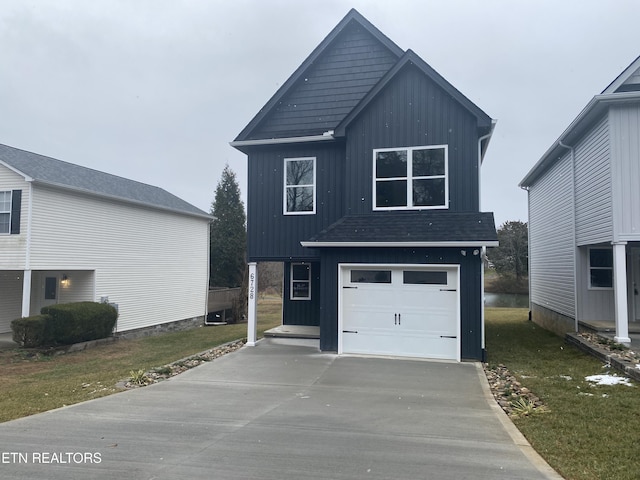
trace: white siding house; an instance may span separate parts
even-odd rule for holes
[[[528,191],[529,206],[530,286],[531,311],[533,320],[559,333],[587,328],[615,328],[617,341],[630,343],[629,328],[640,327],[640,191],[640,56],[600,94],[596,95],[519,184]]]
[[[107,301],[117,305],[119,316],[115,331],[122,332],[177,322],[202,322],[206,314],[208,285],[209,215],[162,189],[10,147],[0,145],[0,332],[10,332],[10,320],[38,313],[45,304],[81,301]]]

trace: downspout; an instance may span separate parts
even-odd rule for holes
[[[484,306],[485,302],[484,281],[484,263],[486,256],[487,247],[482,245],[481,264],[481,306],[480,310],[481,314],[481,343],[482,361],[486,363],[485,325],[485,319]],[[492,118],[490,132],[483,136],[479,137],[478,142],[478,211],[482,211],[481,205],[482,201],[481,194],[481,169],[483,157],[482,146],[482,142],[486,140],[488,143],[493,133],[497,121]]]
[[[578,309],[579,305],[578,300],[578,272],[577,243],[577,233],[576,220],[577,216],[576,211],[576,168],[575,151],[574,147],[564,144],[562,140],[558,140],[558,145],[563,148],[570,150],[571,154],[572,182],[572,197],[573,207],[572,212],[573,234],[573,250],[574,272],[574,310],[575,314],[574,325],[575,332],[578,332],[579,328],[578,323]]]
[[[529,275],[531,271],[531,262],[530,247],[531,243],[530,220],[530,214],[531,210],[530,205],[531,205],[529,187],[523,186],[521,184],[520,188],[527,192],[527,225],[528,247],[528,267],[527,271]],[[529,280],[528,285],[529,309],[528,316],[528,320],[531,321],[532,319],[531,283]]]

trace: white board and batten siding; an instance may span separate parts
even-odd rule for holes
[[[529,274],[531,287],[530,298],[531,302],[570,317],[575,317],[574,286],[574,231],[573,180],[572,161],[570,153],[567,153],[546,172],[546,174],[529,187],[529,227],[530,267]]]
[[[20,234],[16,235],[4,235],[0,234],[0,270],[24,270],[25,266],[27,237],[28,207],[30,188],[30,184],[25,181],[23,177],[3,165],[0,165],[0,191],[18,190],[22,190],[20,226]]]
[[[610,108],[611,154],[615,161],[612,165],[612,177],[614,209],[614,233],[616,241],[640,241],[640,107],[637,103],[624,106],[615,106]]]
[[[81,280],[74,277],[74,271],[79,271],[89,286],[93,275],[95,301],[105,296],[119,307],[118,332],[202,316],[206,313],[208,278],[208,239],[209,219],[201,217],[190,216],[74,192],[37,186],[33,192],[33,214],[31,260],[32,269],[59,271],[68,274],[71,285]]]

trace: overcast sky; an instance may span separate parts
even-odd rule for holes
[[[235,171],[246,199],[246,157],[228,145],[275,92],[353,6],[404,50],[412,49],[480,108],[498,121],[483,167],[482,210],[495,212],[497,226],[508,220],[527,220],[526,193],[516,185],[595,94],[599,93],[640,54],[638,27],[640,4],[637,0],[541,0],[529,1],[507,0],[392,0],[264,0],[200,1],[192,0],[1,0],[0,15],[0,143],[159,186],[208,212],[225,162]]]

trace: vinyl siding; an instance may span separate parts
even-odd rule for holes
[[[574,288],[574,237],[572,169],[571,157],[568,152],[541,178],[529,188],[529,229],[530,263],[529,277],[530,281],[530,301],[575,319]]]
[[[589,289],[590,278],[589,265],[589,251],[588,247],[580,247],[578,250],[578,262],[577,281],[579,296],[579,302],[578,306],[579,312],[578,318],[582,321],[612,321],[615,317],[615,298],[613,289]]]
[[[105,294],[110,301],[119,305],[118,331],[122,331],[205,315],[208,278],[208,220],[195,218],[69,192],[49,189],[40,186],[34,189],[31,264],[33,270],[47,270],[63,272],[78,270],[95,270],[95,301]],[[90,274],[83,273],[82,277],[89,289],[93,281]],[[79,281],[69,273],[73,286]],[[84,297],[86,291],[77,293],[77,298]]]
[[[0,235],[0,270],[20,270],[24,269],[26,256],[27,230],[28,214],[29,192],[30,184],[24,180],[24,178],[2,165],[0,165],[0,191],[17,190],[22,190],[20,222],[20,234]]]
[[[613,240],[613,234],[611,174],[608,117],[605,115],[585,136],[583,140],[575,147],[576,203],[576,239],[578,245],[596,244]]]
[[[347,130],[347,160],[346,181],[350,188],[346,192],[347,214],[358,214],[371,213],[373,206],[373,149],[384,148],[436,145],[448,145],[448,161],[449,211],[479,211],[478,174],[478,139],[476,119],[456,101],[415,67],[408,64],[396,77],[360,115]]]
[[[611,130],[611,149],[613,161],[612,183],[613,187],[615,219],[614,220],[616,240],[640,241],[640,190],[638,186],[640,182],[640,106],[636,104],[610,108]]]
[[[249,261],[278,260],[310,260],[318,257],[318,250],[301,247],[300,242],[309,239],[343,216],[344,166],[344,147],[340,142],[332,145],[307,145],[295,146],[285,149],[263,149],[249,154],[248,165],[247,233]],[[283,215],[284,158],[316,157],[316,213],[311,215]]]
[[[22,276],[22,271],[0,271],[0,333],[6,333],[11,332],[10,324],[13,319],[21,318],[22,287],[23,283]]]

